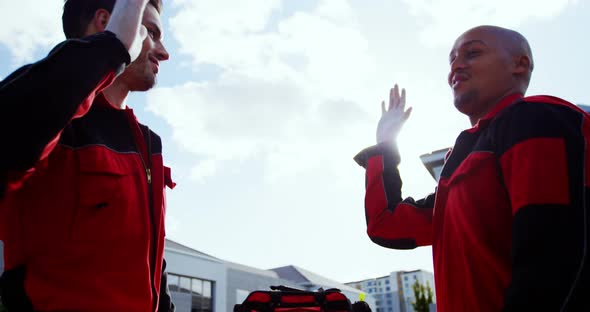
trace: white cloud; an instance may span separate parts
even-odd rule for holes
[[[191,1],[175,0],[179,12],[170,19],[171,34],[179,43],[181,52],[190,58],[198,72],[199,65],[212,64],[222,69],[222,74],[214,80],[155,90],[149,97],[149,109],[167,120],[173,128],[175,140],[204,161],[193,169],[193,177],[201,179],[214,174],[222,167],[220,162],[265,156],[268,179],[275,179],[279,174],[295,175],[301,171],[310,170],[320,160],[335,168],[344,164],[333,160],[335,153],[352,156],[358,148],[371,143],[380,100],[387,95],[387,87],[397,80],[407,87],[415,112],[405,131],[408,135],[399,142],[413,156],[450,145],[457,132],[467,125],[462,116],[445,117],[449,125],[443,125],[439,122],[441,112],[453,112],[452,104],[437,105],[450,99],[446,82],[446,49],[458,35],[473,24],[490,23],[511,27],[536,18],[549,18],[559,13],[568,5],[567,1],[547,1],[544,5],[531,1],[518,2],[503,0],[493,2],[460,0],[444,1],[440,0],[402,1],[396,4],[376,3],[367,10],[367,2],[319,0],[311,10],[285,13],[287,3],[279,0],[259,0],[241,4],[228,0],[214,2],[203,0]],[[394,12],[382,12],[381,4],[390,9],[408,10],[412,13],[395,13],[408,21],[383,18]],[[422,41],[412,35],[417,31],[422,33]],[[425,125],[436,128],[424,132]],[[524,10],[534,5],[539,10]],[[411,165],[415,169],[421,164],[415,163]],[[343,162],[351,159],[341,156]],[[284,167],[285,159],[291,165]],[[363,15],[368,10],[374,14]]]
[[[56,1],[21,0],[17,1],[0,1],[0,18],[2,21],[2,27],[0,27],[0,43],[6,45],[13,56],[13,63],[21,63],[33,60],[34,55],[38,49],[47,50],[64,38],[61,26],[61,17],[63,1]]]
[[[352,10],[344,1],[323,1],[311,12],[298,12],[269,26],[272,12],[280,8],[280,1],[257,1],[244,8],[216,2],[179,2],[179,14],[171,18],[172,35],[180,42],[182,51],[190,56],[195,64],[215,64],[225,70],[217,80],[203,83],[188,83],[178,87],[156,89],[148,98],[149,110],[166,118],[174,130],[174,139],[191,152],[205,159],[193,168],[192,177],[198,179],[214,174],[222,162],[256,156],[267,159],[267,178],[273,180],[284,174],[294,175],[301,171],[314,169],[321,161],[335,167],[334,154],[343,151],[352,155],[360,145],[351,148],[350,142],[363,136],[358,132],[358,126],[367,121],[367,115],[359,105],[366,97],[366,88],[371,71],[375,68],[369,53],[366,41],[357,28]],[[345,157],[347,163],[351,157]]]
[[[410,252],[385,250],[373,245],[364,235],[363,190],[363,172],[351,159],[359,149],[373,143],[380,100],[386,98],[388,89],[396,81],[408,90],[408,103],[414,110],[398,141],[403,157],[400,169],[404,182],[404,194],[419,197],[433,191],[434,183],[418,158],[420,154],[452,145],[457,134],[468,126],[468,120],[454,110],[446,81],[448,48],[459,34],[475,23],[498,23],[509,27],[539,18],[549,18],[564,8],[563,1],[551,5],[541,13],[505,13],[507,2],[480,3],[477,7],[457,0],[424,2],[377,0],[315,0],[313,8],[297,9],[298,1],[254,1],[250,9],[235,7],[233,1],[201,3],[197,0],[175,0],[178,11],[170,20],[170,36],[176,40],[183,54],[196,68],[213,66],[222,72],[213,79],[157,89],[148,94],[148,109],[167,120],[173,131],[173,139],[189,153],[181,153],[194,181],[207,183],[198,186],[185,179],[171,195],[170,210],[185,226],[178,226],[177,235],[220,257],[259,267],[270,267],[292,263],[312,269],[324,262],[319,272],[343,276],[350,274],[385,274],[396,267],[405,270],[432,267],[428,249]],[[336,237],[342,244],[339,250],[327,252],[333,257],[353,245],[365,266],[360,270],[350,270],[351,262],[343,261],[338,265],[307,258],[296,248],[283,248],[309,242],[307,248],[319,254],[326,254],[325,244],[316,237]],[[240,235],[220,235],[206,240],[201,233],[217,233],[220,226],[237,230]],[[251,240],[263,236],[270,242],[257,251],[252,249]],[[279,251],[268,255],[270,249]]]
[[[181,7],[177,14],[170,19],[171,31],[176,39],[181,43],[180,51],[192,55],[196,62],[217,64],[225,68],[237,67],[262,61],[267,43],[273,38],[272,34],[261,35],[272,12],[279,8],[280,0],[271,0],[237,1],[227,0],[219,1],[197,0],[195,1],[177,1],[177,5]]]
[[[408,5],[412,14],[421,19],[424,25],[422,32],[422,39],[424,43],[432,45],[439,44],[447,45],[463,32],[469,27],[488,24],[511,28],[516,28],[529,21],[537,19],[547,19],[557,16],[569,5],[577,3],[577,0],[523,0],[519,1],[509,0],[499,0],[493,1],[479,0],[475,1],[471,0],[401,0]]]

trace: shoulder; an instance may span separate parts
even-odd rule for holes
[[[557,97],[549,96],[532,96],[523,98],[517,102],[501,111],[494,119],[490,125],[490,131],[494,141],[507,148],[514,145],[525,141],[537,139],[558,138],[577,136],[583,136],[583,127],[588,125],[589,120],[589,115],[577,106]]]
[[[148,129],[149,133],[149,137],[151,144],[151,149],[152,153],[157,154],[161,154],[162,152],[162,141],[160,136],[155,132],[146,126],[142,124],[142,128],[147,129]]]
[[[500,125],[504,128],[508,127],[512,128],[533,127],[545,127],[551,125],[571,125],[575,124],[580,125],[583,121],[588,120],[588,114],[577,106],[567,101],[557,97],[544,95],[534,96],[524,97],[516,103],[502,110],[494,120],[495,124]]]

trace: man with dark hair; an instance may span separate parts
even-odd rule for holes
[[[100,9],[105,10],[109,13],[111,13],[115,4],[115,0],[89,0],[85,1],[65,0],[63,10],[62,19],[63,31],[67,39],[76,38],[80,38],[85,36],[89,24],[94,18],[97,13]],[[161,15],[162,11],[162,0],[148,0],[149,4],[153,6]]]
[[[527,40],[515,31],[494,26],[480,26],[467,31],[456,40],[450,54],[450,70],[448,82],[453,91],[455,108],[470,118],[472,127],[460,133],[451,152],[447,155],[436,192],[420,200],[400,197],[402,183],[397,166],[401,160],[394,140],[412,111],[405,108],[405,89],[400,92],[397,85],[391,90],[388,109],[382,102],[382,115],[377,128],[377,145],[365,149],[354,158],[366,171],[366,186],[365,209],[368,235],[376,243],[388,248],[407,249],[429,245],[433,245],[437,311],[590,311],[590,301],[586,298],[590,291],[589,245],[590,191],[590,153],[586,147],[590,141],[590,117],[579,108],[559,98],[548,96],[524,97],[533,71],[533,57]]]
[[[4,244],[5,271],[0,279],[0,295],[8,311],[175,311],[168,292],[163,255],[164,245],[165,187],[173,187],[169,168],[163,167],[161,139],[146,126],[139,123],[125,101],[130,91],[147,91],[155,85],[160,62],[168,59],[169,55],[162,43],[162,28],[160,20],[161,1],[142,0],[65,0],[63,17],[64,31],[69,39],[58,45],[44,59],[19,69],[0,82],[0,133],[5,148],[0,157],[0,239]]]

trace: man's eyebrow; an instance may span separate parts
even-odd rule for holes
[[[487,45],[483,40],[475,39],[473,40],[471,40],[464,43],[456,49],[451,50],[450,55],[449,53],[449,58],[452,58],[454,53],[456,52],[456,50],[463,48],[466,46],[477,43],[483,44],[483,45],[487,46]]]

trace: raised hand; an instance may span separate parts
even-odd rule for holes
[[[412,110],[412,108],[405,109],[406,99],[406,94],[405,89],[402,89],[400,97],[399,88],[397,84],[390,90],[389,103],[388,108],[385,107],[385,101],[382,101],[381,105],[382,111],[382,115],[379,121],[376,134],[377,143],[392,141],[396,139],[402,126],[409,117]]]
[[[132,61],[134,61],[140,54],[143,42],[147,35],[147,30],[142,24],[143,14],[147,4],[148,0],[116,0],[111,16],[105,30],[112,31],[128,50]]]

